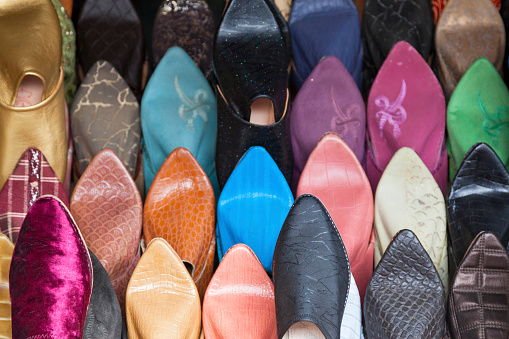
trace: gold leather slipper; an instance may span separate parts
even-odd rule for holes
[[[11,315],[11,302],[9,292],[9,273],[12,255],[14,249],[14,245],[6,235],[0,233],[0,338],[12,338]]]

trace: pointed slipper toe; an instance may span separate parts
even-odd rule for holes
[[[296,200],[285,221],[277,242],[274,254],[274,281],[278,338],[290,338],[294,335],[300,338],[306,332],[325,339],[340,338],[340,326],[345,310],[350,282],[350,270],[347,253],[337,229],[327,211],[319,199],[311,195],[302,195]]]
[[[445,195],[447,187],[447,157],[445,145],[445,131],[446,107],[442,89],[437,79],[425,60],[408,42],[400,41],[394,46],[380,70],[370,91],[367,106],[368,135],[367,166],[367,173],[374,193],[382,174],[395,152],[402,147],[410,147],[416,152],[426,165]]]
[[[252,147],[244,155],[228,180],[219,198],[217,214],[218,218],[217,227],[218,253],[220,260],[230,247],[238,243],[243,243],[249,246],[258,257],[267,272],[272,273],[272,263],[274,250],[281,227],[294,201],[292,193],[284,177],[271,157],[262,147]]]
[[[92,290],[93,272],[89,254],[79,230],[66,207],[57,199],[51,196],[43,196],[34,203],[27,214],[14,249],[9,276],[10,296],[11,297],[13,338],[48,338],[77,339],[82,338],[86,315]]]
[[[89,254],[91,259],[93,270],[93,287],[89,305],[86,317],[83,339],[101,339],[120,338],[122,331],[122,315],[119,303],[116,294],[109,277],[106,271],[97,257],[89,249]]]
[[[114,152],[108,149],[99,152],[94,158],[76,185],[71,201],[71,210],[79,228],[88,246],[97,256],[106,270],[116,291],[122,310],[124,310],[125,298],[125,293],[129,279],[139,258],[139,243],[142,227],[142,203],[140,195],[132,178]]]
[[[157,173],[145,201],[143,231],[146,245],[156,238],[164,238],[184,262],[195,282],[202,298],[205,293],[209,280],[205,280],[204,271],[210,272],[214,264],[210,257],[211,244],[215,241],[215,202],[213,189],[207,176],[189,150],[182,148],[177,148],[170,154]]]
[[[489,232],[481,232],[474,240],[458,268],[452,281],[448,307],[448,323],[452,339],[469,338],[481,338],[500,339],[509,337],[509,329],[507,325],[509,318],[509,258],[505,249],[494,234]]]
[[[351,270],[359,287],[359,291],[362,299],[373,270],[373,198],[370,185],[362,167],[350,148],[338,135],[329,132],[320,140],[311,154],[305,167],[297,189],[297,196],[307,193],[315,195],[325,205],[335,224],[347,249]]]
[[[393,239],[375,270],[367,289],[364,304],[365,327],[369,338],[432,338],[439,339],[445,337],[445,293],[439,276],[430,258],[412,231],[408,230],[402,230]]]
[[[384,172],[375,196],[375,215],[374,219],[375,237],[375,249],[374,260],[375,266],[379,263],[385,250],[395,235],[402,229],[409,229],[415,234],[433,262],[447,293],[448,288],[448,255],[446,219],[446,207],[443,195],[431,174],[417,154],[412,150],[406,147],[401,149],[396,153]]]
[[[504,248],[509,248],[509,221],[507,217],[509,213],[509,173],[492,148],[482,142],[473,146],[467,154],[460,167],[452,184],[448,201],[448,230],[451,243],[450,267],[451,273],[455,271],[476,235],[482,231],[489,231],[496,235]]]
[[[179,256],[164,239],[154,239],[148,246],[135,269],[128,286],[126,301],[126,313],[129,338],[135,339],[152,338],[187,339],[199,339],[201,329],[201,313],[200,298],[196,286]]]
[[[35,148],[28,148],[20,158],[11,176],[10,176],[0,192],[0,229],[2,233],[7,235],[15,244],[22,224],[29,209],[38,198],[44,195],[54,195],[68,207],[68,198],[63,185],[59,180],[41,151]]]
[[[320,61],[299,91],[292,105],[290,126],[295,166],[292,181],[292,189],[295,189],[307,159],[322,136],[327,132],[333,132],[338,134],[354,152],[359,162],[364,163],[365,150],[366,112],[362,96],[353,79],[339,59],[334,56],[327,56]],[[310,119],[314,120],[313,124],[309,124]]]
[[[228,251],[221,262],[211,281],[206,293],[203,305],[203,328],[206,339],[235,338],[255,339],[259,338],[277,339],[277,332],[273,284],[254,252],[245,244],[237,244]]]

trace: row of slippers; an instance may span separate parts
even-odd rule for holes
[[[491,230],[507,247],[507,222],[501,217],[507,208],[503,201],[509,182],[507,170],[494,151],[486,144],[477,144],[467,155],[453,183],[448,208],[450,246],[447,245],[446,208],[440,189],[422,161],[411,149],[404,148],[397,152],[384,173],[373,204],[370,185],[360,164],[351,150],[337,135],[326,134],[310,156],[296,194],[312,193],[319,197],[327,207],[345,243],[354,276],[362,299],[373,270],[373,254],[377,263],[394,235],[401,229],[410,228],[419,238],[439,273],[444,289],[448,290],[448,274],[454,272],[475,235],[482,231]],[[94,159],[78,183],[71,200],[71,210],[87,244],[103,263],[112,281],[123,309],[126,286],[139,257],[139,241],[143,223],[145,244],[157,237],[162,237],[170,244],[184,261],[202,296],[213,273],[213,260],[216,247],[213,191],[208,178],[189,151],[177,148],[167,159],[158,173],[146,200],[144,213],[138,191],[131,177],[115,154],[109,150],[103,150]],[[267,272],[272,274],[272,259],[280,229],[293,203],[293,196],[284,177],[264,148],[256,147],[248,151],[239,163],[225,186],[218,203],[216,228],[218,254],[221,259],[227,250],[237,243],[245,243],[253,249]],[[57,194],[63,201],[67,200],[63,188],[40,152],[32,149],[24,154],[13,175],[0,193],[2,213],[0,218],[2,230],[15,241],[23,219],[30,206],[41,194]],[[375,225],[373,230],[373,208]]]
[[[129,338],[212,338],[363,338],[360,296],[350,271],[349,259],[340,236],[329,214],[318,198],[312,195],[301,195],[293,205],[279,234],[274,255],[274,285],[255,255],[246,245],[238,244],[229,250],[212,278],[204,297],[202,310],[198,290],[181,258],[165,240],[157,238],[150,243],[134,269],[126,292],[126,319]],[[364,301],[365,330],[368,338],[443,338],[446,333],[446,319],[452,338],[471,337],[507,338],[507,309],[509,256],[494,234],[487,232],[479,233],[469,248],[452,281],[447,314],[444,288],[432,261],[413,232],[403,229],[394,236],[370,280]],[[7,283],[7,271],[12,314],[12,337],[105,338],[119,338],[122,330],[122,315],[108,276],[95,256],[89,252],[77,226],[64,204],[53,196],[44,196],[37,200],[28,212],[15,247],[4,235],[1,239],[3,282]],[[10,337],[10,320],[3,320],[2,332]],[[3,302],[4,313],[10,303]]]

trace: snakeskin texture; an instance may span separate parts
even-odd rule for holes
[[[466,155],[452,183],[448,203],[448,226],[449,238],[451,242],[450,269],[452,274],[459,265],[472,241],[480,231],[489,231],[494,233],[505,248],[509,248],[509,219],[505,216],[509,215],[509,173],[492,148],[482,142],[473,146]]]
[[[0,233],[0,339],[12,339],[11,312],[11,301],[9,293],[9,273],[12,255],[14,249],[14,245],[6,235]]]
[[[8,179],[0,192],[0,229],[2,233],[7,235],[15,244],[23,222],[28,211],[34,202],[40,197],[44,195],[54,195],[68,207],[68,198],[63,185],[59,180],[47,161],[42,152],[35,148],[28,148],[20,158],[12,174]]]
[[[212,71],[212,48],[214,36],[216,28],[213,16],[206,1],[204,0],[165,0],[161,4],[154,20],[152,36],[152,48],[155,67],[170,47],[174,46],[178,46],[185,50],[204,74],[206,78],[210,78]]]
[[[435,43],[438,67],[438,76],[443,87],[446,98],[449,98],[462,76],[474,61],[482,57],[486,58],[501,72],[505,49],[505,31],[503,22],[498,11],[489,0],[449,0],[436,27]]]
[[[88,246],[96,255],[108,273],[118,297],[122,310],[124,310],[125,298],[125,293],[129,279],[139,258],[139,242],[142,226],[142,203],[140,195],[133,180],[113,151],[106,149],[99,152],[93,160],[76,185],[74,192],[71,198],[71,211]]]
[[[77,93],[71,109],[71,128],[80,173],[84,172],[92,159],[100,150],[108,148],[114,151],[119,157],[131,176],[135,176],[140,145],[141,135],[140,112],[139,105],[134,95],[122,77],[111,64],[105,61],[99,61],[90,68]]]
[[[433,262],[447,293],[448,289],[448,256],[446,218],[446,207],[444,198],[436,182],[424,163],[412,149],[404,147],[397,151],[387,167],[382,177],[375,196],[375,215],[374,219],[375,239],[374,262],[376,266],[380,261],[385,250],[392,240],[394,235],[403,229],[409,229],[415,234]]]
[[[352,273],[357,283],[362,301],[373,270],[373,198],[370,185],[362,167],[350,148],[339,136],[333,133],[328,133],[323,136],[310,156],[300,179],[296,196],[309,193],[314,195],[321,200],[329,212],[339,232],[347,250]]]
[[[143,229],[145,243],[149,243],[155,238],[163,238],[172,246],[180,257],[186,263],[202,297],[205,293],[207,287],[210,280],[205,281],[204,271],[210,272],[214,262],[210,258],[210,252],[215,230],[215,201],[213,189],[207,176],[192,154],[186,148],[177,148],[170,154],[157,173],[148,193],[144,206]]]
[[[52,0],[53,5],[57,13],[62,33],[63,71],[64,69],[64,91],[66,100],[68,105],[72,104],[77,87],[76,82],[76,35],[74,27],[69,15],[67,14],[66,9],[58,0]]]
[[[293,324],[302,321],[309,321],[318,325],[326,339],[340,338],[340,320],[343,316],[350,284],[350,269],[347,253],[340,236],[329,214],[319,199],[312,195],[305,194],[300,196],[295,202],[284,223],[275,248],[273,267],[278,336],[280,339]]]
[[[137,13],[130,0],[86,0],[82,8],[77,22],[78,40],[78,49],[79,59],[84,73],[88,72],[91,67],[99,60],[109,61],[119,72],[137,96],[141,88],[142,65],[145,58],[142,25]]]
[[[395,236],[375,270],[367,289],[364,304],[365,327],[368,338],[434,338],[438,339],[445,337],[445,294],[440,278],[431,260],[413,232],[409,230],[402,230]]]
[[[252,124],[241,118],[234,112],[231,109],[225,101],[222,95],[217,95],[217,109],[218,121],[216,155],[216,171],[220,187],[223,188],[228,178],[240,159],[249,148],[253,146],[260,146],[264,147],[274,160],[290,185],[293,172],[293,157],[290,133],[289,114],[285,114],[280,120],[273,124],[269,125],[258,125]]]
[[[130,339],[158,338],[187,339],[199,339],[201,327],[201,311],[199,294],[193,281],[177,253],[162,239],[158,238],[152,241],[138,263],[129,283],[126,300],[127,322],[128,331]]]
[[[416,49],[422,56],[427,61],[430,55],[433,41],[433,30],[434,28],[430,0],[367,0],[364,9],[362,27],[362,33],[364,45],[364,61],[363,74],[365,86],[369,90],[377,74],[390,51],[395,43],[399,41],[406,41]]]
[[[458,269],[452,282],[448,306],[448,324],[453,339],[470,338],[478,338],[501,339],[509,337],[509,258],[506,251],[495,235],[489,232],[480,232],[472,243]]]
[[[274,286],[254,252],[246,244],[237,244],[230,248],[222,260],[211,281],[203,302],[203,330],[207,339],[237,338],[250,339],[277,339],[277,333],[274,294]]]

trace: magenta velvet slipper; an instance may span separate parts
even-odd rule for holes
[[[54,196],[43,196],[34,203],[28,212],[22,226],[15,246],[10,268],[9,282],[12,312],[12,339],[42,338],[75,339],[82,337],[92,288],[93,275],[91,261],[86,246],[76,225],[65,205]]]
[[[419,156],[433,175],[445,195],[447,187],[447,155],[445,145],[445,129],[446,109],[445,100],[442,89],[436,77],[422,56],[408,42],[400,41],[392,49],[377,75],[370,92],[367,104],[368,143],[367,156],[367,173],[374,193],[382,174],[395,152],[402,147],[412,148]]]
[[[366,113],[363,98],[353,78],[338,58],[334,56],[327,56],[320,61],[303,84],[293,103],[290,120],[292,144],[294,156],[294,169],[292,181],[292,189],[295,190],[304,167],[309,156],[322,136],[328,132],[333,132],[339,135],[353,151],[359,161],[364,165],[365,147],[365,137]]]

